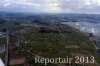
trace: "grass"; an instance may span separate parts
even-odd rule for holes
[[[72,28],[71,28],[68,26],[64,27],[66,26],[57,26],[55,27],[57,28],[53,27],[55,29],[59,28],[58,29],[66,30],[64,29],[69,30],[73,31],[72,32],[72,34],[68,33],[62,33],[62,35],[59,33],[52,33],[54,32],[48,33],[40,33],[37,28],[32,27],[32,29],[28,30],[24,33],[23,33],[20,34],[19,32],[20,40],[21,47],[22,45],[23,47],[29,49],[27,48],[31,48],[31,51],[41,56],[46,57],[54,58],[57,57],[61,57],[72,56],[71,53],[77,53],[90,55],[89,52],[91,52],[91,54],[95,54],[94,51],[95,53],[94,49],[95,49],[93,45],[92,44],[92,43],[87,36],[82,35],[81,33],[76,31]],[[76,45],[80,47],[78,48],[65,48],[66,45]],[[36,66],[43,66],[43,64],[36,64]],[[24,37],[24,39],[21,38]],[[27,42],[27,43],[24,42],[28,41]],[[49,27],[51,27],[50,25]]]

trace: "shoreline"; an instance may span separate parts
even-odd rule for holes
[[[85,36],[87,36],[92,43],[95,48],[95,50],[100,50],[100,47],[96,46],[97,43],[100,42],[100,40],[99,40],[95,37],[93,33],[83,32],[85,31],[80,31],[80,29],[77,29],[69,25],[67,26],[69,26],[75,29],[75,31],[77,31],[84,35]],[[62,22],[61,24],[63,24]],[[64,24],[66,25],[68,24]]]
[[[78,31],[82,34],[88,37],[90,41],[91,41],[96,50],[100,50],[100,47],[96,46],[97,42],[100,42],[97,38],[96,40],[96,37],[92,34],[94,33],[89,33],[82,31],[79,30],[79,29],[75,29]]]

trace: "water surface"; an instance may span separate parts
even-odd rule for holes
[[[89,33],[93,33],[94,36],[99,40],[100,40],[100,23],[96,23],[84,22],[62,22],[62,24],[66,24],[70,26],[80,30],[81,31],[83,31]],[[100,48],[100,43],[97,43],[96,46]],[[100,54],[100,50],[97,50],[97,53]]]
[[[93,33],[95,37],[99,40],[100,40],[100,23],[96,23],[86,22],[62,22],[62,24],[66,24],[70,26],[80,30],[81,31],[83,31],[89,33]],[[99,47],[100,47],[100,43],[95,44]]]

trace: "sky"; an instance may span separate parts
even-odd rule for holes
[[[0,0],[0,11],[10,11],[25,12],[38,12],[43,13],[41,12],[54,13],[79,13],[94,14],[100,14],[100,0]]]

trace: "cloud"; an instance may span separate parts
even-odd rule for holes
[[[7,6],[11,5],[11,3],[7,3],[3,5],[5,6],[3,7],[9,7]]]
[[[8,12],[10,10],[16,9],[17,10],[23,10],[23,8],[27,10],[25,11],[35,11],[38,12],[36,11],[41,12],[55,12],[53,13],[58,12],[72,13],[70,12],[77,13],[100,13],[100,7],[99,9],[100,4],[100,0],[0,0],[0,8],[3,8],[5,10],[6,9],[7,10],[8,8]]]

